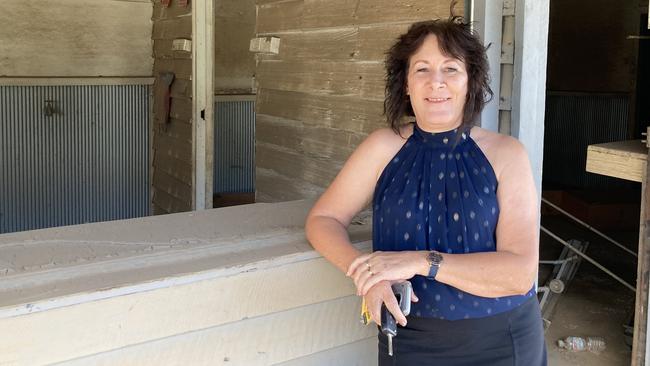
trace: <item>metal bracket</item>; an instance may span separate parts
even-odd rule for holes
[[[59,110],[57,106],[57,102],[53,100],[45,100],[45,104],[44,111],[46,117],[51,117],[55,115],[56,114],[62,114],[60,110]]]

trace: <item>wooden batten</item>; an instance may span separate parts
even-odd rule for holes
[[[175,51],[171,47],[175,39],[192,39],[192,28],[191,5],[184,7],[179,6],[178,2],[172,2],[169,7],[165,7],[157,0],[153,6],[153,29],[152,33],[154,61],[153,72],[156,82],[154,90],[153,106],[154,116],[152,144],[153,155],[152,170],[152,205],[156,214],[184,211],[192,208],[192,195],[187,193],[193,191],[192,177],[193,145],[192,118],[193,99],[192,80],[193,65],[191,52]],[[171,102],[169,116],[165,116],[164,99],[165,88],[160,87],[160,73],[171,72],[175,75],[171,88]]]
[[[385,118],[382,114],[383,102],[381,101],[332,95],[325,96],[308,93],[286,91],[267,89],[261,89],[257,97],[256,112],[261,115],[294,121],[293,123],[308,126],[327,128],[344,131],[357,132],[365,135],[378,128],[385,126]]]
[[[366,63],[344,62],[309,61],[305,62],[277,61],[263,61],[258,66],[258,79],[260,88],[266,88],[287,91],[304,92],[319,95],[338,95],[355,96],[367,99],[383,100],[384,94],[384,86],[383,65],[379,62]]]

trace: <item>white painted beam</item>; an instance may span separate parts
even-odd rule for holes
[[[515,62],[512,105],[512,115],[511,134],[522,142],[526,147],[531,161],[533,173],[538,193],[541,199],[542,165],[543,159],[545,101],[546,91],[546,72],[548,41],[549,9],[549,0],[517,0],[515,7],[516,30],[515,41]]]
[[[501,54],[502,22],[502,18],[503,0],[474,0],[472,4],[472,23],[475,30],[480,35],[484,45],[489,46],[487,53],[490,70],[490,86],[494,94],[493,98],[484,108],[481,114],[480,121],[480,126],[491,131],[498,132],[499,128],[499,96],[501,75],[500,77],[501,66],[500,62]]]
[[[192,51],[193,61],[192,79],[193,87],[193,120],[194,124],[193,135],[193,201],[192,205],[195,211],[212,207],[213,181],[213,140],[214,102],[213,98],[214,82],[214,69],[215,57],[213,0],[195,0],[192,5],[193,35],[194,46]]]

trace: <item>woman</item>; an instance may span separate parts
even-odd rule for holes
[[[492,93],[488,85],[488,66],[484,48],[479,40],[459,18],[415,23],[388,51],[385,113],[391,127],[375,131],[356,149],[333,182],[311,210],[306,223],[307,236],[315,249],[354,280],[359,295],[364,297],[373,320],[378,323],[382,304],[394,315],[400,326],[393,341],[394,356],[388,356],[386,336],[379,332],[379,365],[547,365],[541,317],[534,286],[538,257],[538,218],[537,195],[525,148],[515,139],[473,126]],[[362,254],[351,245],[346,231],[351,219],[373,199],[373,254]],[[405,280],[412,281],[414,293],[410,316],[402,315],[390,284]],[[401,123],[404,116],[414,116],[415,122]]]

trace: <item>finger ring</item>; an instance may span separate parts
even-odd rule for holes
[[[375,273],[371,270],[369,269],[368,269],[368,271],[372,277]]]
[[[365,263],[367,267],[368,270],[370,270],[371,266],[369,262],[367,260]]]

